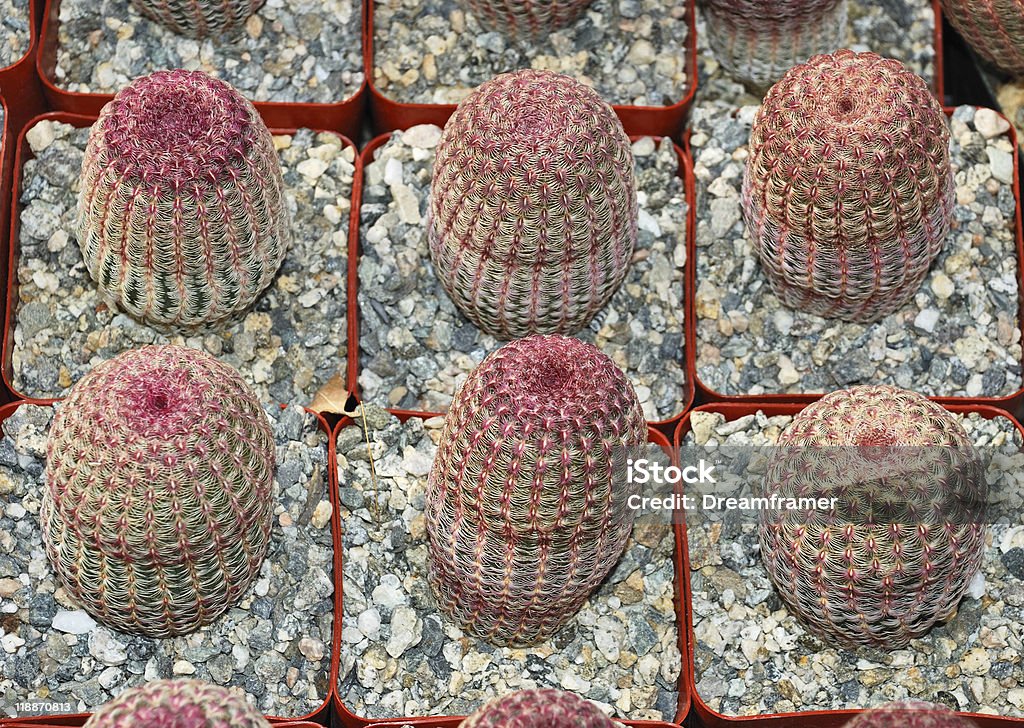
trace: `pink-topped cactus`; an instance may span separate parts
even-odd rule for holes
[[[461,0],[462,4],[467,8],[485,30],[499,32],[516,41],[523,42],[542,40],[548,35],[573,23],[590,4],[591,0],[498,0],[494,3],[483,0]]]
[[[976,723],[959,715],[944,705],[914,700],[907,700],[898,702],[889,703],[879,707],[866,710],[855,717],[845,724],[845,728],[890,728],[894,726],[905,728],[976,728]]]
[[[555,689],[530,689],[516,692],[490,701],[469,716],[460,724],[460,728],[613,728],[616,724],[592,703],[573,693]]]
[[[965,430],[949,412],[918,394],[885,384],[835,391],[803,409],[781,435],[766,472],[762,496],[779,499],[758,514],[761,556],[782,600],[809,630],[834,644],[867,645],[887,649],[900,648],[952,615],[980,565],[985,547],[985,509],[987,486],[983,467]],[[790,507],[784,499],[820,499],[816,508]]]
[[[612,361],[590,344],[560,336],[533,336],[509,343],[486,357],[457,393],[447,415],[429,481],[426,506],[426,527],[429,544],[429,580],[442,610],[454,618],[465,631],[498,644],[526,645],[546,638],[567,622],[616,563],[631,532],[635,514],[626,501],[637,490],[614,467],[614,458],[646,442],[646,427],[640,404],[628,380]]]
[[[895,311],[912,298],[944,244],[951,224],[954,190],[949,158],[949,133],[943,111],[924,82],[896,60],[845,50],[819,56],[789,71],[769,91],[753,122],[742,192],[743,213],[747,229],[771,288],[785,306],[827,317],[868,324]]]
[[[265,0],[131,0],[132,4],[141,14],[162,25],[178,35],[199,39],[211,38],[215,41],[239,34],[248,18],[263,4]]]
[[[716,59],[735,78],[756,88],[762,89],[775,82],[790,68],[818,54],[830,53],[844,47],[847,30],[847,0],[703,0],[701,6],[710,45]]]
[[[249,703],[241,692],[191,679],[153,680],[143,685],[125,690],[90,716],[83,728],[270,728],[270,723]]]
[[[1024,3],[1019,0],[941,0],[943,14],[971,47],[996,67],[1014,76],[1024,76]]]
[[[240,599],[257,576],[269,546],[272,525],[275,446],[268,419],[256,397],[234,369],[202,352],[179,346],[150,346],[124,353],[97,366],[74,385],[54,416],[47,447],[46,484],[41,497],[40,520],[45,550],[61,585],[96,621],[124,632],[156,637],[186,634],[212,622]]]
[[[535,333],[574,333],[586,325],[608,301],[626,276],[637,236],[637,200],[631,145],[617,116],[594,91],[568,76],[545,71],[525,70],[498,76],[476,88],[458,107],[443,129],[434,164],[428,219],[429,252],[438,280],[459,309],[482,330],[506,340]]]
[[[229,85],[202,72],[160,71],[133,81],[104,106],[92,128],[83,161],[78,202],[77,236],[87,268],[101,290],[127,313],[161,330],[197,330],[217,327],[244,311],[272,281],[292,240],[280,165],[270,133],[253,105]]]

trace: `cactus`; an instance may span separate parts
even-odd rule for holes
[[[548,637],[569,620],[610,570],[626,546],[635,515],[626,502],[637,486],[626,484],[613,469],[613,458],[646,441],[646,429],[641,407],[630,383],[612,361],[593,346],[568,337],[538,335],[511,342],[491,354],[474,370],[457,393],[447,415],[428,485],[425,519],[429,545],[429,580],[442,610],[454,618],[465,631],[501,645],[526,645]]]
[[[275,446],[267,417],[253,393],[233,368],[197,350],[174,346],[151,346],[128,351],[96,367],[75,384],[54,417],[47,445],[46,486],[42,494],[40,520],[46,552],[62,586],[99,622],[121,631],[154,637],[183,635],[215,620],[240,598],[257,575],[268,548],[271,529]]]
[[[887,648],[901,647],[951,615],[980,565],[985,543],[984,508],[987,492],[984,469],[961,425],[945,409],[917,394],[884,384],[836,391],[803,409],[779,438],[780,449],[772,454],[765,477],[763,496],[783,498],[833,498],[832,508],[791,509],[781,504],[759,511],[761,555],[781,598],[811,631],[826,639],[850,646],[861,644]]]
[[[460,724],[460,728],[611,728],[616,725],[592,703],[573,693],[555,689],[529,689],[520,691],[492,700],[482,706]]]
[[[197,39],[210,38],[216,42],[222,38],[238,35],[249,17],[263,4],[264,0],[131,0],[133,6],[144,16],[164,26],[176,34]]]
[[[567,76],[545,71],[526,70],[498,76],[483,84],[463,100],[445,126],[436,155],[429,207],[428,234],[430,256],[440,283],[459,309],[481,329],[505,340],[540,332],[570,334],[584,327],[607,302],[625,277],[637,237],[637,201],[631,146],[619,119],[594,91]]]
[[[888,704],[862,712],[845,724],[845,728],[889,728],[893,726],[900,726],[904,728],[977,728],[973,721],[960,716],[944,705],[914,700],[907,700]]]
[[[592,0],[542,0],[538,2],[529,0],[499,0],[495,3],[484,0],[461,0],[463,4],[486,31],[498,31],[513,40],[522,43],[542,40],[551,33],[572,24],[589,4]]]
[[[943,14],[971,47],[988,61],[998,68],[1014,76],[1024,75],[1024,5],[1018,0],[941,0]]]
[[[788,69],[818,54],[832,52],[844,46],[847,32],[847,0],[704,0],[702,7],[710,46],[716,59],[731,76],[757,89],[762,89],[778,80]]]
[[[246,309],[269,284],[283,260],[291,236],[280,165],[270,134],[252,104],[227,84],[200,72],[173,70],[136,79],[105,105],[91,130],[83,161],[78,202],[77,235],[87,268],[103,292],[129,314],[163,331],[211,329]]]
[[[83,728],[215,728],[270,728],[269,722],[237,691],[191,679],[154,680],[137,687],[126,689],[111,701],[102,706],[86,721]]]
[[[743,216],[769,285],[784,305],[824,316],[867,324],[895,311],[911,299],[944,244],[950,225],[955,190],[949,159],[949,134],[943,112],[923,81],[897,61],[845,50],[817,57],[791,70],[770,89],[754,120],[742,190]]]

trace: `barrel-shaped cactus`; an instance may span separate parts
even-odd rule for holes
[[[200,351],[176,346],[153,346],[129,351],[94,368],[73,386],[67,398],[60,404],[50,430],[40,520],[46,553],[62,586],[99,622],[125,632],[157,637],[185,634],[213,621],[241,598],[258,574],[270,542],[275,446],[268,419],[253,393],[233,368]]]
[[[198,39],[212,38],[215,42],[225,37],[229,38],[240,33],[247,19],[263,4],[264,0],[131,0],[132,4],[141,14],[166,27],[176,34]]]
[[[500,32],[515,41],[522,42],[541,40],[549,34],[567,26],[574,22],[592,0],[498,0],[492,3],[485,0],[462,0],[462,3],[486,30]]]
[[[572,333],[584,327],[609,300],[626,275],[637,236],[637,199],[631,145],[615,113],[594,91],[570,77],[546,71],[525,70],[498,76],[482,85],[461,102],[445,126],[436,154],[429,207],[428,235],[430,255],[438,280],[459,309],[481,329],[505,340],[537,333]]]
[[[428,487],[425,519],[429,544],[429,579],[441,609],[453,617],[465,631],[498,644],[531,644],[550,635],[570,619],[618,560],[631,532],[635,515],[626,502],[637,486],[628,484],[616,458],[647,440],[642,410],[630,383],[612,361],[593,346],[569,337],[537,335],[511,342],[488,356],[459,389],[446,417]]]
[[[84,724],[84,728],[270,728],[269,722],[249,703],[240,691],[189,679],[155,680],[140,686],[124,690],[115,698],[98,709]]]
[[[943,14],[971,47],[996,67],[1014,76],[1024,75],[1024,4],[1019,0],[941,0]]]
[[[897,725],[903,728],[976,728],[976,723],[959,715],[944,705],[915,700],[907,700],[887,704],[867,710],[857,715],[845,724],[845,728],[890,728]]]
[[[291,236],[280,165],[270,133],[252,104],[229,85],[202,72],[161,71],[135,80],[105,105],[92,128],[83,161],[78,202],[77,235],[87,268],[101,290],[127,313],[161,330],[194,330],[217,327],[246,309],[269,284],[283,261]]]
[[[747,229],[773,291],[784,305],[822,316],[864,323],[872,322],[900,308],[915,294],[935,257],[943,248],[950,226],[955,191],[949,158],[949,134],[944,114],[926,84],[898,61],[846,50],[816,57],[786,73],[769,91],[753,122],[742,194],[743,212]]]
[[[716,59],[733,77],[756,88],[764,88],[778,80],[788,69],[816,55],[835,51],[845,46],[847,27],[847,0],[703,0],[701,7],[706,26],[709,43]]]
[[[836,391],[803,409],[779,438],[779,448],[769,460],[762,495],[770,507],[759,511],[761,556],[781,598],[809,629],[830,642],[897,649],[951,615],[981,564],[985,541],[985,505],[988,490],[983,467],[965,430],[949,412],[918,394],[883,384]]]
[[[460,724],[460,728],[613,728],[616,724],[592,703],[573,693],[555,689],[530,689],[516,692],[490,701],[469,716]]]

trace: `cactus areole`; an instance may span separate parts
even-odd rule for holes
[[[615,455],[646,442],[646,424],[634,390],[612,361],[589,343],[554,335],[533,336],[509,343],[486,358],[457,393],[447,415],[428,484],[426,522],[429,547],[429,579],[440,606],[468,632],[498,644],[530,644],[547,637],[569,620],[618,560],[630,534],[635,514],[626,501],[638,486],[628,485],[613,468]]]
[[[949,134],[944,113],[924,82],[898,61],[846,50],[819,56],[791,69],[769,91],[753,122],[742,192],[743,214],[751,241],[773,291],[784,305],[818,315],[869,324],[901,307],[915,294],[934,259],[943,248],[950,225],[955,191],[949,157]]]
[[[127,352],[94,368],[75,385],[58,409],[50,429],[40,515],[44,547],[61,585],[100,623],[125,632],[155,637],[185,634],[213,621],[239,600],[257,576],[269,545],[273,507],[274,442],[267,418],[258,400],[234,369],[204,353],[178,346],[152,346]]]
[[[831,508],[807,510],[766,509],[759,512],[760,551],[769,575],[786,605],[810,630],[827,640],[849,646],[866,645],[888,649],[903,647],[952,614],[981,564],[985,543],[985,507],[988,489],[983,466],[964,428],[948,411],[918,394],[885,384],[835,391],[803,409],[782,434],[766,468],[763,496],[833,498]]]
[[[215,43],[225,37],[229,38],[239,35],[249,17],[263,4],[264,0],[131,0],[133,6],[143,15],[164,26],[176,34],[198,39],[211,38]]]
[[[83,728],[270,728],[270,724],[255,707],[251,706],[240,691],[191,679],[156,680],[123,691],[92,714],[86,722]]]
[[[897,726],[904,728],[977,728],[977,724],[970,719],[960,716],[945,705],[915,700],[905,700],[889,703],[863,711],[848,722],[844,728],[890,728]]]
[[[529,689],[496,698],[482,706],[460,724],[460,728],[613,728],[617,725],[594,704],[573,693],[555,689]]]
[[[536,333],[572,334],[585,326],[609,300],[625,277],[637,237],[637,197],[631,145],[614,111],[591,89],[570,77],[546,71],[526,70],[500,75],[478,87],[461,103],[445,125],[435,159],[428,214],[429,252],[436,276],[457,307],[481,329],[499,338],[510,339]]]
[[[227,84],[200,72],[174,70],[136,79],[105,105],[92,128],[83,161],[78,201],[77,236],[88,271],[104,294],[127,313],[163,331],[189,331],[216,328],[249,307],[275,276],[291,239],[290,220],[285,201],[280,165],[271,135],[253,105]]]

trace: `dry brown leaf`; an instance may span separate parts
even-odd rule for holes
[[[350,414],[346,411],[346,404],[352,394],[346,389],[344,380],[340,374],[336,374],[317,391],[311,404],[310,409],[320,414],[329,413],[340,415]]]

